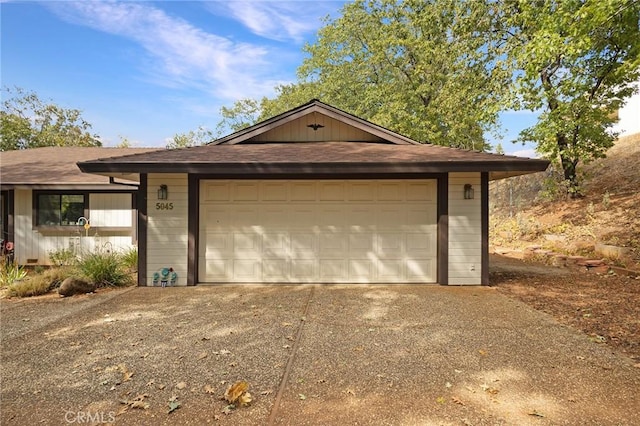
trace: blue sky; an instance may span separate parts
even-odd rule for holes
[[[271,96],[275,85],[294,81],[296,69],[303,57],[301,49],[305,42],[313,42],[325,15],[337,16],[344,1],[218,1],[110,2],[83,1],[16,2],[0,0],[1,26],[1,80],[3,86],[15,86],[34,91],[44,100],[52,100],[60,106],[79,109],[106,146],[117,145],[124,136],[136,146],[164,146],[174,134],[187,132],[202,126],[213,130],[220,119],[220,106],[230,106],[238,99]],[[523,111],[502,114],[504,130],[503,147],[507,153],[533,155],[531,148],[509,143],[521,129],[535,123],[535,115]]]

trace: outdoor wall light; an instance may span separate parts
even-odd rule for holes
[[[465,184],[464,187],[464,199],[474,199],[474,189],[472,185],[470,184]]]
[[[167,185],[163,185],[165,184],[161,185],[157,191],[157,198],[160,200],[167,200],[168,198],[168,190]]]

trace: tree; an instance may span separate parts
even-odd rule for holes
[[[538,123],[520,133],[520,140],[536,142],[539,152],[558,162],[568,185],[570,196],[579,196],[580,192],[577,170],[578,165],[604,156],[607,149],[611,147],[617,135],[610,129],[615,120],[615,113],[634,92],[634,84],[640,76],[640,3],[636,0],[613,0],[609,1],[589,0],[541,0],[531,1],[511,0],[503,4],[501,32],[505,35],[507,54],[517,72],[514,108],[519,109],[542,110]]]
[[[260,103],[260,120],[316,98],[419,141],[482,150],[488,148],[483,134],[497,128],[500,96],[510,77],[502,61],[495,61],[493,51],[495,47],[491,29],[494,5],[490,2],[462,2],[455,0],[411,0],[400,2],[393,0],[357,0],[344,6],[341,17],[328,21],[319,32],[317,42],[304,48],[309,55],[298,69],[298,81],[294,84],[278,87],[276,99],[263,99]],[[233,109],[244,110],[238,102]]]
[[[176,133],[167,145],[167,149],[173,149],[189,147],[201,145],[211,142],[214,138],[213,132],[201,126],[196,130],[192,130],[186,133]]]
[[[50,146],[102,146],[96,135],[90,133],[91,125],[81,117],[81,111],[74,109],[65,109],[51,102],[47,103],[40,100],[35,92],[28,92],[19,88],[12,89],[4,88],[8,98],[2,102],[0,113],[0,150],[2,151]]]

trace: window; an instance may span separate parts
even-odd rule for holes
[[[86,199],[85,194],[41,193],[37,195],[36,203],[37,215],[36,224],[39,226],[61,226],[76,225],[79,218],[85,216],[85,203]]]

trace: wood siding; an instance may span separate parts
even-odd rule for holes
[[[348,125],[330,117],[320,114],[310,114],[266,132],[251,139],[254,142],[309,142],[332,141],[380,141],[380,138],[372,134]],[[314,130],[307,126],[317,124],[324,126]]]
[[[449,223],[449,254],[449,270],[448,285],[480,285],[482,280],[482,263],[481,206],[482,194],[480,173],[449,173]],[[474,199],[470,200],[464,199],[464,184],[473,184],[474,192]]]
[[[187,285],[188,253],[188,181],[187,174],[148,174],[147,186],[147,274],[146,285],[153,285],[153,274],[163,268],[173,268],[179,277],[176,285]],[[160,185],[167,185],[168,191],[168,200],[157,200],[157,191]]]
[[[29,264],[50,265],[49,253],[57,250],[70,249],[79,254],[86,251],[93,251],[97,249],[112,250],[125,250],[132,247],[131,212],[131,194],[90,194],[89,218],[93,224],[87,233],[82,226],[71,226],[67,229],[59,228],[48,230],[44,228],[34,228],[33,215],[33,200],[32,189],[19,189],[15,191],[14,247],[15,259],[20,264]],[[120,230],[112,230],[106,231],[100,230],[95,226],[111,226],[124,227]],[[91,215],[95,213],[99,217],[98,222],[102,221],[108,225],[95,225]],[[113,214],[109,211],[107,206],[111,206],[116,210]],[[96,211],[91,204],[92,200],[96,202]],[[122,214],[128,218],[128,222],[124,218],[120,221]]]

